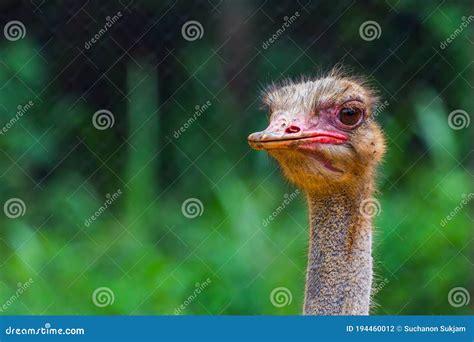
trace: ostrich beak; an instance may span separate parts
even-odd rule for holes
[[[279,132],[275,132],[264,130],[264,131],[253,133],[248,136],[248,143],[253,149],[260,150],[295,148],[299,146],[317,143],[320,144],[343,144],[347,142],[349,136],[338,132],[323,130],[317,130],[299,131],[295,133]]]

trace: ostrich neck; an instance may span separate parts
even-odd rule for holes
[[[304,309],[305,315],[369,315],[370,295],[372,283],[372,258],[371,254],[372,232],[371,218],[362,216],[359,210],[360,204],[363,199],[372,197],[372,185],[367,185],[362,190],[351,194],[343,190],[332,190],[330,194],[307,194],[310,213],[310,235]]]

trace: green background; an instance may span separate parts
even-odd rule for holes
[[[455,131],[448,125],[448,113],[460,109],[473,116],[473,23],[468,24],[444,50],[440,46],[473,12],[469,1],[443,2],[396,1],[332,2],[185,1],[173,2],[134,1],[85,3],[70,1],[29,2],[1,1],[1,24],[20,19],[27,31],[24,39],[9,41],[0,35],[0,125],[6,125],[15,115],[18,106],[33,101],[34,106],[0,137],[0,184],[2,206],[9,198],[20,198],[26,205],[25,215],[14,219],[0,214],[0,305],[16,294],[18,283],[34,280],[1,314],[172,314],[209,278],[211,282],[179,314],[239,314],[258,315],[301,314],[307,246],[307,210],[303,194],[297,197],[268,224],[263,223],[295,189],[282,178],[277,165],[263,152],[251,151],[246,142],[247,134],[265,128],[267,115],[260,107],[259,92],[267,83],[301,75],[315,75],[340,62],[358,74],[368,76],[388,106],[377,116],[387,136],[388,149],[378,180],[382,210],[375,220],[374,256],[376,278],[373,314],[473,314],[473,302],[456,308],[448,303],[449,290],[462,286],[474,297],[473,261],[474,257],[472,202],[467,204],[443,227],[440,222],[473,190],[473,125]],[[197,20],[203,26],[203,37],[192,42],[183,38],[180,28],[189,20]],[[93,114],[102,108],[113,112],[114,126],[98,131],[92,123]],[[368,42],[359,36],[359,27],[370,19],[380,24],[380,38]],[[99,287],[109,287],[115,296],[113,304],[103,307],[94,306],[92,294]],[[180,207],[187,198],[198,198],[204,207],[200,216],[186,219]],[[269,298],[273,288],[286,287],[291,293],[291,303],[282,307],[273,306]],[[106,18],[120,11],[124,15],[88,49],[83,46],[106,24]],[[118,188],[123,193],[88,227],[84,223]],[[196,105],[211,104],[177,139],[172,134],[192,118]],[[296,11],[300,15],[267,49],[262,46]]]

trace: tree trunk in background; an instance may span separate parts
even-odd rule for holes
[[[127,75],[128,117],[128,159],[125,163],[126,167],[126,181],[128,188],[123,189],[127,199],[126,204],[126,210],[127,224],[143,231],[147,229],[147,218],[150,213],[156,214],[150,206],[156,198],[156,194],[159,193],[157,178],[158,162],[157,152],[160,147],[158,143],[159,139],[159,124],[157,74],[149,59],[137,59],[138,65],[132,61],[128,66]]]
[[[219,26],[220,44],[224,44],[221,51],[216,52],[226,60],[223,65],[227,86],[235,96],[235,103],[241,106],[247,105],[242,102],[242,96],[248,96],[248,88],[255,85],[255,74],[254,72],[255,64],[250,62],[257,52],[255,49],[255,32],[252,20],[256,20],[257,16],[252,19],[249,19],[250,14],[255,10],[254,5],[248,2],[224,1],[221,7],[222,14],[220,16]]]

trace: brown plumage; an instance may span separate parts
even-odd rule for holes
[[[375,171],[385,151],[383,132],[371,117],[377,102],[374,91],[361,79],[344,75],[337,69],[318,79],[303,79],[298,82],[287,81],[279,85],[272,85],[264,92],[263,101],[268,106],[270,114],[269,125],[264,131],[251,134],[247,139],[253,148],[266,151],[278,161],[286,178],[306,193],[308,201],[310,217],[310,235],[304,309],[304,314],[317,315],[365,315],[369,312],[372,277],[372,226],[371,217],[363,212],[363,204],[372,199],[375,186]]]

